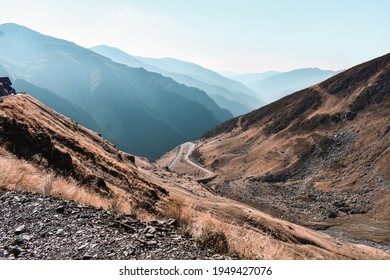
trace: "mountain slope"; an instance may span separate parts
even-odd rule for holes
[[[169,78],[141,69],[131,68],[122,64],[115,63],[109,59],[69,42],[40,34],[24,27],[13,24],[4,24],[0,26],[1,33],[0,42],[2,46],[0,50],[0,62],[6,70],[12,77],[22,79],[41,88],[45,88],[65,99],[83,108],[91,115],[102,130],[101,133],[118,145],[121,149],[154,159],[165,151],[184,141],[196,138],[209,129],[232,116],[229,112],[220,108],[202,91],[179,84]],[[158,143],[151,139],[161,139]]]
[[[260,80],[251,82],[247,84],[250,88],[257,92],[261,97],[263,99],[270,103],[296,91],[300,90],[320,82],[336,74],[336,71],[327,70],[323,70],[316,68],[305,68],[301,69],[297,69],[292,71],[276,74],[266,78],[261,78]]]
[[[367,246],[351,244],[285,221],[275,219],[257,210],[231,200],[215,195],[193,180],[169,172],[145,160],[119,151],[110,143],[98,135],[48,108],[28,95],[5,97],[0,104],[0,196],[2,203],[1,218],[6,226],[0,228],[2,258],[11,254],[16,258],[113,258],[140,259],[149,256],[167,259],[195,254],[199,258],[226,258],[210,254],[226,254],[233,253],[241,258],[292,259],[389,259],[388,253]],[[167,248],[179,249],[161,254],[156,249],[160,244]],[[194,239],[198,241],[197,249],[188,254],[183,248],[195,248]],[[47,197],[52,196],[65,200],[73,200],[79,203],[64,202]],[[110,210],[109,212],[80,205],[80,203]],[[15,242],[15,233],[22,232],[22,240]],[[110,253],[123,247],[128,248],[127,255],[122,251]],[[40,192],[45,196],[28,194],[23,191]],[[176,226],[186,232],[186,236],[177,233]],[[143,224],[134,217],[151,221]],[[115,234],[116,242],[106,242]],[[77,248],[78,254],[68,248]],[[34,239],[23,238],[27,234]],[[36,254],[30,254],[32,250],[37,249]],[[81,224],[85,224],[82,230],[78,228]],[[207,252],[201,253],[202,248],[206,248]],[[54,257],[53,252],[62,252]],[[168,217],[178,219],[168,221]],[[36,240],[49,241],[41,243]],[[46,226],[41,227],[40,221]],[[217,242],[212,241],[218,236]]]
[[[90,128],[95,131],[101,131],[101,128],[97,124],[90,114],[82,108],[68,101],[45,89],[37,87],[32,84],[25,81],[21,79],[18,79],[13,82],[13,87],[19,92],[29,92],[29,94],[38,100],[54,110],[78,122],[82,125]]]
[[[265,71],[267,72],[257,73],[229,73],[223,74],[227,77],[240,82],[248,86],[253,83],[263,80],[270,77],[281,73],[282,72],[274,71]]]
[[[236,116],[250,111],[263,105],[265,103],[257,98],[257,95],[248,88],[237,82],[226,78],[214,72],[197,65],[173,59],[159,59],[136,57],[130,55],[116,48],[101,45],[90,48],[95,52],[109,58],[114,61],[125,64],[131,67],[141,67],[149,71],[159,73],[167,77],[170,77],[180,83],[190,86],[198,88],[204,91],[222,108],[226,108]]]
[[[244,202],[278,217],[316,228],[325,228],[331,226],[357,239],[367,239],[389,245],[390,165],[390,54],[386,55],[347,70],[321,83],[283,98],[249,114],[228,121],[209,132],[199,142],[193,157],[218,176],[209,184],[220,194]]]

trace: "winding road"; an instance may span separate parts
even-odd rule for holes
[[[187,142],[180,145],[177,154],[175,158],[168,167],[169,170],[173,171],[176,164],[179,159],[182,158],[187,164],[191,165],[205,173],[207,175],[199,178],[195,178],[196,181],[200,182],[204,182],[208,181],[212,179],[216,176],[215,173],[212,172],[201,166],[197,163],[193,161],[189,158],[191,154],[194,150],[196,148],[196,144],[192,142]],[[184,151],[187,149],[187,150],[186,154]]]

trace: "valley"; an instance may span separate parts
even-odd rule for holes
[[[171,149],[183,142],[193,140],[223,121],[233,117],[232,113],[220,107],[204,91],[181,84],[170,78],[154,72],[149,72],[142,68],[134,68],[113,61],[90,50],[68,41],[46,35],[16,24],[1,24],[0,29],[0,43],[2,47],[0,51],[0,76],[10,76],[17,91],[27,91],[46,105],[51,106],[89,128],[99,132],[106,138],[114,143],[122,150],[155,160],[167,150]],[[151,139],[161,139],[157,143]],[[46,78],[49,72],[51,79]]]
[[[155,58],[131,55],[119,49],[103,45],[87,48],[69,41],[45,35],[18,24],[0,24],[0,179],[0,259],[196,259],[219,260],[229,259],[312,260],[390,260],[390,53],[385,54],[342,71],[323,70],[313,67],[284,71],[223,75],[194,63],[170,57]]]
[[[355,239],[370,240],[380,247],[389,248],[389,213],[390,185],[387,168],[389,164],[389,91],[390,55],[387,55],[354,67],[321,83],[289,96],[253,112],[228,121],[203,136],[197,143],[197,148],[193,154],[194,159],[217,175],[208,185],[218,194],[239,201],[276,217],[315,229],[329,231],[340,231],[347,236]],[[162,164],[174,157],[175,152],[171,151],[158,162]]]
[[[49,109],[28,95],[19,95],[7,98],[0,105],[0,135],[2,142],[0,161],[1,176],[0,180],[1,192],[22,191],[38,192],[66,200],[73,200],[112,211],[146,221],[176,219],[182,233],[190,234],[202,249],[202,243],[215,253],[209,257],[220,258],[215,254],[233,256],[248,259],[319,259],[388,259],[388,253],[368,246],[348,243],[302,226],[278,219],[245,204],[215,194],[190,177],[170,172],[144,159],[125,154],[94,132],[84,128],[67,118]],[[12,244],[12,231],[1,231],[1,239],[6,241],[1,249],[5,257],[28,258],[31,244],[26,241],[26,250],[23,245]],[[215,244],[211,236],[220,236],[223,247]],[[102,243],[100,249],[111,250],[111,245]],[[141,243],[135,244],[135,252],[144,252],[136,246],[145,246]],[[75,237],[78,244],[83,243],[83,236]],[[33,231],[29,224],[29,220],[24,220],[26,228]],[[53,224],[53,230],[57,231],[61,229]],[[135,258],[144,258],[137,253]],[[27,232],[33,236],[37,233]],[[12,206],[8,200],[4,202]],[[99,243],[104,241],[95,240]],[[1,195],[6,198],[6,194]]]

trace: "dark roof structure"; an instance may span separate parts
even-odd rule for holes
[[[0,77],[0,84],[3,85],[10,85],[8,86],[12,85],[12,83],[9,78],[10,77]]]
[[[9,77],[0,77],[0,96],[5,96],[9,95],[14,94],[16,93],[15,89],[12,88],[12,83]]]

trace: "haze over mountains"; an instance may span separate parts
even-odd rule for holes
[[[136,57],[126,53],[116,48],[101,45],[90,48],[94,51],[102,55],[110,58],[114,61],[125,64],[131,67],[141,67],[149,71],[159,73],[165,76],[170,77],[178,82],[189,86],[198,88],[204,91],[222,108],[226,108],[235,116],[247,113],[266,104],[256,93],[244,85],[236,81],[227,78],[217,73],[193,63],[182,61],[172,58],[161,58],[161,59],[141,57]]]
[[[245,84],[259,95],[261,99],[269,103],[275,101],[287,95],[325,80],[340,72],[341,71],[323,70],[316,68],[304,68],[300,69],[296,69],[291,71],[285,72],[270,71],[262,73],[236,74],[230,74],[229,77]]]
[[[123,150],[154,159],[173,147],[183,142],[197,138],[216,125],[233,117],[247,113],[264,105],[268,102],[333,73],[314,69],[302,69],[286,73],[270,72],[240,78],[248,84],[248,86],[195,64],[171,58],[158,59],[132,56],[118,49],[102,45],[94,47],[89,50],[67,41],[44,35],[16,24],[2,24],[0,28],[0,42],[2,46],[0,53],[0,75],[11,77],[17,90],[28,91],[42,102],[88,127],[101,133]],[[158,143],[150,139],[159,139]]]
[[[84,259],[107,258],[192,258],[307,259],[389,259],[390,205],[390,54],[363,63],[316,84],[287,96],[288,92],[336,73],[313,68],[299,69],[285,73],[269,72],[237,77],[242,83],[231,80],[198,65],[170,58],[158,59],[132,56],[114,48],[103,46],[87,49],[67,41],[47,36],[15,24],[0,25],[0,76],[9,76],[17,90],[30,93],[14,95],[7,79],[2,79],[0,103],[0,199],[4,206],[0,210],[0,222],[8,226],[0,228],[0,258],[61,258],[71,256]],[[106,209],[100,210],[48,198],[49,195]],[[249,86],[268,93],[266,100],[281,99],[264,106],[261,98]],[[171,149],[154,163],[136,155],[154,159]],[[29,194],[23,191],[41,192],[43,196]],[[24,225],[13,228],[15,221]],[[237,117],[232,115],[250,111]],[[32,237],[25,238],[24,231]],[[48,231],[55,234],[41,234]]]
[[[101,130],[100,132],[122,149],[152,159],[157,157],[167,150],[181,143],[198,137],[219,123],[232,117],[230,112],[221,108],[204,92],[196,88],[185,86],[158,74],[116,63],[109,59],[70,42],[44,35],[24,27],[14,24],[2,24],[0,28],[0,55],[1,75],[9,75],[13,80],[20,79],[25,81],[16,83],[17,90],[25,90],[33,88],[36,93],[38,88],[44,89],[39,96],[35,94],[42,102],[50,103],[47,99],[49,91],[80,107],[89,114],[80,115],[76,118],[79,122],[87,125],[93,123],[90,115]]]

